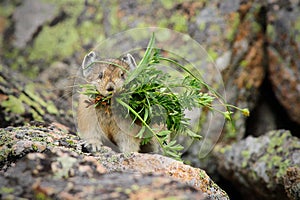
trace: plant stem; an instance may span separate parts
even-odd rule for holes
[[[118,103],[122,105],[133,113],[143,124],[153,135],[154,136],[155,136],[160,145],[162,149],[164,154],[166,154],[166,152],[164,148],[163,149],[163,145],[159,138],[156,134],[152,129],[150,126],[149,128],[149,126],[139,114],[127,104],[119,98],[116,98],[116,100]]]

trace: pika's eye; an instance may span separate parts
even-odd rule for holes
[[[128,61],[128,58],[129,57],[126,56],[122,57],[121,61],[122,60],[124,62]]]
[[[102,79],[103,77],[103,72],[100,72],[98,76],[99,79]]]
[[[125,74],[123,71],[120,71],[120,77],[123,78],[124,78]]]

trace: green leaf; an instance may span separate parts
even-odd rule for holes
[[[135,137],[142,139],[143,137],[143,135],[146,129],[146,126],[142,126],[142,127],[138,133]]]
[[[168,130],[165,130],[157,133],[158,136],[163,137],[168,135],[172,132]]]

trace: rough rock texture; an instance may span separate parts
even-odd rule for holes
[[[281,128],[290,129],[293,135],[299,137],[299,114],[300,110],[299,73],[299,29],[299,0],[253,0],[249,1],[239,0],[166,1],[140,0],[119,1],[97,0],[82,1],[40,0],[1,0],[0,5],[0,121],[1,127],[22,125],[32,120],[57,121],[74,129],[74,124],[70,107],[72,101],[69,97],[73,88],[68,79],[75,76],[84,55],[103,40],[128,29],[155,26],[164,27],[187,34],[200,43],[223,74],[227,93],[228,103],[258,111],[251,113],[250,118],[255,119],[252,125],[238,112],[234,113],[233,120],[236,131],[232,131],[231,126],[226,126],[222,133],[213,131],[207,137],[207,146],[202,143],[195,143],[185,153],[187,160],[195,166],[206,166],[206,171],[216,175],[216,161],[224,165],[225,161],[207,157],[199,162],[199,149],[208,149],[207,153],[222,137],[222,143],[234,143],[241,140],[242,144],[256,139],[242,140],[248,134],[259,136],[270,130]],[[292,199],[299,196],[299,171],[297,167],[285,163],[288,168],[286,176],[280,182],[282,186],[275,192],[285,194]],[[256,177],[245,176],[251,187],[244,185],[245,181],[226,176],[237,185],[252,191],[265,189],[257,181]],[[20,142],[13,147],[23,146],[25,152],[44,151],[45,142],[27,142]],[[235,171],[240,174],[240,163],[237,158],[235,163],[229,165],[233,169],[223,170],[224,174]],[[220,120],[214,119],[212,128],[217,130],[224,125]],[[243,170],[244,175],[254,171],[250,167]],[[154,156],[155,163],[160,163],[160,156]],[[31,82],[17,72],[37,81]],[[261,197],[261,192],[252,192],[248,197],[257,194]],[[21,150],[14,153],[19,156],[24,156]],[[270,194],[271,189],[267,188],[265,195]],[[27,14],[35,7],[40,9]],[[44,12],[40,12],[41,8],[48,8]],[[274,153],[274,159],[281,160]],[[276,180],[269,177],[270,182]],[[105,53],[111,53],[104,48]],[[291,118],[294,122],[291,128]],[[23,137],[20,132],[17,137]],[[263,154],[266,148],[261,148]],[[14,158],[12,153],[8,158]],[[279,106],[283,111],[278,112]],[[141,158],[139,154],[133,156]],[[189,167],[183,170],[190,171]],[[67,141],[62,143],[70,145]],[[280,147],[273,148],[277,151]],[[277,164],[273,162],[275,169]]]
[[[219,172],[228,179],[235,183],[240,188],[240,192],[252,199],[299,199],[300,197],[299,187],[300,181],[299,177],[300,163],[300,141],[298,138],[291,136],[290,131],[281,130],[269,132],[263,136],[256,138],[249,136],[244,140],[230,146],[226,146],[218,149],[217,151],[219,168]]]
[[[278,0],[268,5],[268,10],[267,33],[269,45],[268,48],[269,65],[268,70],[270,79],[272,83],[276,96],[286,110],[291,119],[300,124],[300,51],[300,10],[299,1],[278,1]]]
[[[48,198],[61,199],[142,199],[148,198],[150,199],[165,198],[188,199],[213,199],[206,194],[194,188],[183,183],[180,183],[170,178],[157,174],[147,174],[124,172],[116,172],[106,173],[106,170],[95,158],[87,156],[81,156],[71,151],[57,148],[54,148],[43,153],[30,153],[26,156],[15,163],[15,166],[8,169],[4,174],[0,175],[0,187],[1,193],[0,197],[4,199],[15,198],[20,197],[30,199]]]
[[[54,5],[52,4],[40,1],[30,0],[24,0],[21,6],[20,6],[16,9],[14,13],[13,18],[16,23],[15,24],[15,38],[14,45],[18,48],[24,48],[28,42],[32,39],[33,35],[37,32],[39,27],[48,22],[54,19],[56,10]]]
[[[219,188],[207,175],[203,170],[190,167],[180,162],[159,155],[141,154],[135,153],[126,155],[122,154],[117,154],[105,146],[97,153],[93,155],[82,152],[82,142],[77,137],[68,133],[68,129],[64,126],[59,124],[55,124],[47,125],[41,124],[38,126],[27,126],[15,128],[9,127],[0,130],[0,197],[4,199],[21,197],[30,199],[39,198],[81,199],[92,199],[96,198],[107,199],[143,199],[148,198],[152,199],[163,198],[190,199],[229,199],[226,193]]]
[[[67,99],[63,97],[60,97],[60,93],[53,91],[45,83],[30,80],[22,75],[15,72],[6,66],[0,64],[0,127],[14,126],[23,125],[31,121],[59,122],[68,126],[75,132],[75,129],[73,120],[72,105],[71,99]],[[53,71],[51,74],[55,74]]]
[[[214,59],[218,68],[222,72],[226,94],[227,103],[243,108],[248,108],[250,112],[254,109],[259,98],[260,88],[266,76],[265,44],[266,40],[265,33],[265,18],[264,20],[265,10],[263,4],[253,1],[249,1],[241,3],[241,1],[225,1],[221,3],[217,1],[210,1],[210,3],[206,4],[196,16],[199,22],[196,27],[202,24],[203,30],[195,30],[195,34],[202,38],[201,44],[204,44],[209,53]],[[201,134],[206,134],[205,139],[209,141],[205,144],[201,142],[193,144],[188,150],[186,159],[191,161],[194,165],[203,167],[210,170],[213,159],[206,159],[199,154],[199,149],[211,148],[222,138],[225,142],[229,142],[241,140],[245,136],[246,130],[246,117],[240,112],[236,112],[233,108],[232,124],[229,123],[223,128],[224,124],[220,124],[220,116],[214,115],[213,121],[210,132]],[[203,13],[206,13],[206,18],[212,20],[203,20]],[[223,129],[217,129],[221,126]],[[201,158],[201,162],[197,161]],[[206,33],[205,37],[202,35]]]
[[[300,198],[300,171],[299,167],[289,167],[285,176],[284,177],[284,183],[285,191],[286,191],[289,198],[293,200],[296,200]]]

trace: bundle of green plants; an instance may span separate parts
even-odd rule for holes
[[[241,109],[226,104],[224,99],[213,89],[200,78],[194,75],[189,69],[178,62],[172,59],[162,56],[159,49],[155,48],[155,37],[154,33],[143,56],[137,67],[132,71],[128,72],[128,76],[122,89],[118,94],[114,94],[114,99],[127,118],[132,118],[132,122],[141,126],[139,133],[135,136],[142,139],[142,145],[147,143],[154,137],[159,144],[164,155],[180,160],[182,151],[184,147],[177,142],[178,136],[183,135],[197,140],[202,139],[198,132],[194,132],[189,120],[185,115],[185,110],[191,110],[195,108],[206,109],[223,114],[226,119],[231,119],[229,107],[233,107],[242,111],[246,115],[250,114],[247,109]],[[84,93],[89,96],[92,100],[91,104],[95,106],[106,106],[110,104],[112,96],[106,97],[101,96],[94,86],[90,85],[82,85],[81,87],[85,88]],[[165,73],[157,68],[160,63],[167,67],[179,69],[183,72],[184,77],[174,79],[169,73]],[[226,109],[226,111],[217,110],[211,105],[215,99],[219,100]],[[153,124],[159,125],[166,128],[161,130],[153,129]],[[179,92],[173,92],[180,88]]]

